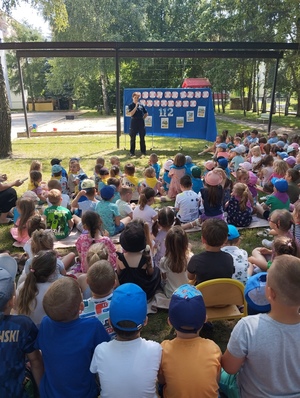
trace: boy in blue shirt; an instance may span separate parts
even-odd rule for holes
[[[10,315],[14,303],[15,287],[15,278],[17,270],[17,264],[15,260],[6,253],[0,255],[0,356],[1,360],[0,373],[0,397],[9,397],[28,398],[26,390],[31,381],[25,377],[25,365],[26,357],[29,361],[31,370],[36,383],[38,386],[43,373],[43,361],[40,353],[35,347],[35,342],[37,337],[38,331],[37,327],[29,317],[22,315]]]
[[[103,326],[96,318],[80,319],[79,314],[84,308],[81,291],[78,283],[74,279],[65,277],[54,282],[47,291],[44,297],[43,302],[44,309],[47,315],[43,319],[41,324],[37,341],[37,348],[41,349],[45,367],[45,371],[40,384],[40,394],[41,398],[77,398],[94,398],[98,396],[98,388],[95,378],[89,370],[90,363],[94,350],[99,343],[111,341]]]

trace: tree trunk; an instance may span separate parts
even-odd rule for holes
[[[285,108],[284,115],[287,116],[288,116],[289,112],[290,100],[290,95],[291,97],[290,92],[289,95],[288,93],[286,97]]]
[[[296,117],[300,117],[300,92],[298,89],[297,96],[297,110]]]
[[[262,101],[262,113],[266,113],[267,99],[267,84],[269,69],[269,64],[266,63],[265,77],[264,82],[263,96]]]
[[[3,71],[2,65],[0,60],[0,158],[6,158],[10,156],[12,151],[11,140],[11,113],[8,100],[6,88]]]
[[[249,81],[248,90],[247,107],[246,106],[247,111],[250,111],[251,110],[252,100],[252,83],[253,73],[251,73],[251,76]]]
[[[225,94],[226,96],[226,92],[227,91],[223,90],[221,92],[221,99],[222,113],[225,113],[226,99],[224,99]]]
[[[252,112],[255,113],[257,112],[256,92],[256,63],[254,60],[253,75],[253,82],[252,99]]]

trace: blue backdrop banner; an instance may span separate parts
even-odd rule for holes
[[[168,89],[139,88],[135,89],[124,89],[124,133],[129,133],[130,123],[130,117],[126,115],[128,106],[132,101],[132,94],[137,91],[141,96],[140,103],[146,107],[149,115],[145,121],[147,134],[162,136],[202,139],[210,141],[214,141],[217,135],[217,131],[212,99],[212,94],[209,88],[198,89],[166,88]]]

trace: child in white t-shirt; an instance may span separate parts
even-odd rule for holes
[[[233,259],[233,264],[235,268],[235,271],[231,279],[235,279],[241,282],[245,285],[247,278],[247,272],[249,263],[248,262],[248,255],[246,251],[238,247],[240,243],[240,235],[238,229],[233,225],[228,224],[228,237],[227,241],[221,250],[231,255]]]
[[[184,175],[180,180],[180,188],[182,192],[176,195],[175,205],[175,209],[177,212],[177,216],[179,220],[183,223],[188,223],[198,219],[199,217],[199,204],[200,206],[199,194],[196,194],[192,189],[192,181],[190,175]]]
[[[162,349],[158,342],[148,341],[140,337],[140,331],[147,323],[147,301],[145,292],[138,286],[132,283],[125,283],[117,288],[114,292],[110,303],[109,314],[110,322],[118,338],[107,343],[105,342],[98,345],[95,350],[90,367],[91,373],[98,373],[101,386],[101,396],[105,397],[124,398],[141,397],[156,398],[156,381],[161,359]]]
[[[116,206],[117,204],[120,214],[121,218],[122,218],[129,216],[132,220],[133,212],[133,208],[130,204],[130,202],[132,198],[132,190],[131,188],[127,186],[123,186],[120,190],[120,197],[121,198],[116,201]]]
[[[150,206],[153,205],[155,196],[155,192],[152,188],[148,187],[147,187],[141,192],[138,204],[133,211],[133,219],[139,218],[143,220],[145,222],[151,227],[153,222],[157,221],[158,216],[157,212]]]

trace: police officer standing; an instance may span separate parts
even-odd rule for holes
[[[139,102],[140,97],[139,93],[135,92],[132,95],[133,102],[128,106],[128,110],[127,115],[131,116],[130,133],[130,156],[135,156],[136,136],[138,133],[140,137],[140,148],[142,155],[146,155],[145,135],[146,133],[145,126],[145,122],[144,120],[148,115],[146,108],[141,104]]]

